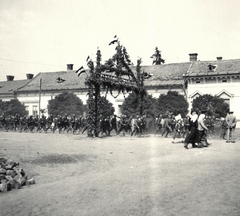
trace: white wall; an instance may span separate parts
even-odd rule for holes
[[[188,101],[191,106],[192,102],[195,93],[199,92],[201,95],[205,94],[218,95],[222,93],[224,93],[221,97],[226,99],[229,98],[230,100],[230,110],[234,111],[234,115],[239,119],[240,119],[240,108],[239,110],[240,104],[240,83],[232,82],[229,82],[225,83],[210,83],[212,84],[202,83],[197,84],[195,83],[189,84],[188,89]],[[240,125],[237,126],[240,127]]]

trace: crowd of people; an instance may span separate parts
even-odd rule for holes
[[[207,139],[207,133],[210,129],[209,125],[206,123],[208,122],[205,114],[206,112],[207,111],[202,111],[199,115],[195,112],[197,111],[192,111],[189,121],[189,131],[184,140],[184,146],[187,150],[188,149],[188,145],[191,144],[193,149],[194,148],[198,147],[199,148],[208,147],[210,144]],[[232,142],[230,143],[235,143],[234,136],[234,134],[236,126],[237,120],[236,122],[236,117],[234,116],[232,111],[229,111],[226,117],[221,119],[221,131],[220,138],[224,139],[226,135],[226,141],[227,143]]]
[[[17,114],[14,116],[6,116],[2,115],[0,118],[0,129],[6,131],[32,132],[46,132],[50,131],[54,133],[54,132],[58,131],[58,133],[67,133],[78,134],[83,133],[88,130],[87,118],[81,116],[77,117],[74,115],[68,116],[70,115],[59,116],[61,115],[56,116],[50,115],[47,117],[43,114],[40,118],[38,115],[34,116],[27,116],[21,117]],[[109,137],[114,130],[116,135],[129,133],[131,136],[143,134],[147,131],[146,125],[145,116],[140,117],[138,116],[129,118],[128,116],[122,114],[119,118],[117,115],[113,115],[113,116],[105,118],[100,116],[99,125],[99,134],[103,134]]]
[[[181,138],[185,148],[188,149],[188,145],[191,144],[193,148],[200,148],[207,147],[210,145],[207,139],[207,135],[211,135],[215,133],[215,120],[214,116],[206,116],[206,110],[199,113],[192,111],[190,115],[182,118],[180,114],[176,116],[171,113],[167,112],[164,115],[160,114],[152,121],[148,121],[146,115],[140,116],[139,115],[133,116],[122,115],[120,116],[114,115],[107,117],[108,118],[100,116],[99,125],[99,134],[102,135],[110,136],[113,131],[115,135],[120,135],[139,136],[146,135],[149,131],[150,126],[153,126],[155,135],[159,134],[163,137],[167,137],[170,135],[172,138],[172,143],[175,143],[175,138]],[[27,116],[21,117],[17,114],[14,116],[6,116],[2,115],[0,118],[0,129],[7,131],[32,132],[46,132],[50,131],[53,133],[57,131],[60,133],[67,133],[78,134],[83,133],[88,130],[87,118],[81,116],[77,117],[73,115],[56,116],[50,115],[46,118],[43,114],[40,118],[38,115],[34,116]],[[233,112],[229,112],[226,118],[221,118],[220,125],[221,123],[220,139],[227,139],[227,142],[234,142],[234,132],[236,125],[236,118],[233,114]]]

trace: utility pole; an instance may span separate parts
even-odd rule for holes
[[[39,117],[41,113],[41,94],[42,82],[42,78],[40,78],[39,85]]]

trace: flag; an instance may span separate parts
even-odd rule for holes
[[[87,62],[88,67],[92,69],[94,67],[93,62],[90,57],[89,55],[86,60]]]
[[[118,42],[118,39],[116,35],[115,35],[113,39],[109,44],[110,45],[114,44],[114,43]]]
[[[82,73],[86,73],[85,69],[84,69],[82,65],[78,70],[77,69],[75,73],[78,73],[78,78]]]

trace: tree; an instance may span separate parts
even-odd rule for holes
[[[100,103],[99,114],[104,118],[106,118],[114,114],[115,110],[115,108],[114,108],[112,103],[111,103],[104,97],[100,97]]]
[[[134,92],[132,92],[126,98],[122,105],[122,113],[128,116],[138,115],[140,114],[138,109],[139,105],[139,99],[138,95]],[[146,93],[145,97],[143,99],[143,107],[144,113],[142,114],[146,114],[149,117],[157,117],[155,116],[156,112],[156,104],[157,100],[150,95]]]
[[[225,117],[229,108],[229,104],[225,103],[223,99],[218,97],[219,96],[213,96],[209,94],[205,94],[203,95],[198,97],[194,99],[192,105],[192,109],[197,110],[195,111],[207,110],[207,115],[214,115],[217,117]]]
[[[49,101],[48,106],[48,113],[54,115],[54,116],[59,115],[66,115],[64,114],[70,115],[74,114],[80,116],[78,115],[83,115],[84,110],[85,110],[82,100],[78,98],[75,94],[66,92],[63,92],[55,97],[55,98]]]
[[[158,112],[162,114],[166,114],[166,112],[169,112],[174,114],[175,115],[181,114],[181,116],[185,116],[188,112],[188,104],[184,96],[175,91],[167,91],[169,92],[165,95],[163,94],[159,96],[157,103]]]
[[[7,116],[11,115],[14,116],[17,114],[20,116],[28,115],[27,114],[27,112],[24,105],[17,99],[13,99],[9,101],[0,101],[0,113],[2,113]]]
[[[152,64],[155,65],[159,65],[163,63],[164,65],[165,61],[163,58],[162,60],[161,51],[158,50],[158,47],[156,47],[155,49],[155,53],[149,58],[153,58],[153,60]]]

